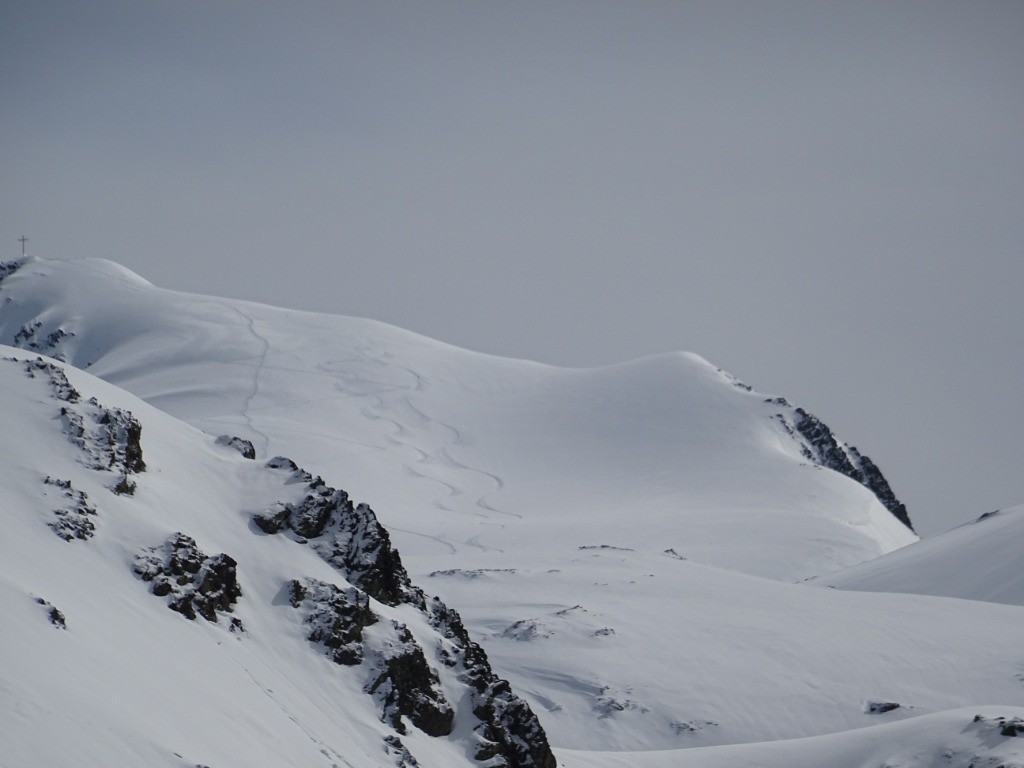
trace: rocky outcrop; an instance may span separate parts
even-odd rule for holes
[[[407,733],[403,717],[429,736],[442,736],[451,733],[455,712],[442,693],[438,673],[430,667],[422,648],[405,625],[392,621],[371,639],[364,638],[364,629],[379,622],[379,617],[370,609],[370,597],[356,587],[345,589],[314,579],[294,580],[287,585],[290,605],[304,613],[304,623],[309,629],[307,640],[321,648],[333,662],[349,666],[365,664],[367,679],[364,690],[377,701],[382,720],[401,734]]]
[[[22,326],[13,338],[13,345],[27,350],[40,352],[62,362],[66,361],[66,355],[60,351],[60,345],[66,339],[73,338],[75,334],[59,327],[45,334],[40,333],[43,327],[43,322],[38,319],[28,324]]]
[[[92,469],[113,472],[118,478],[110,488],[117,494],[133,494],[136,486],[129,476],[146,470],[141,443],[141,423],[127,410],[102,406],[94,397],[83,403],[81,395],[70,383],[63,369],[58,365],[39,358],[25,361],[25,371],[31,378],[42,377],[48,378],[54,397],[64,404],[59,411],[65,434],[82,452],[81,462]]]
[[[60,401],[71,404],[79,403],[82,395],[70,384],[62,367],[37,357],[33,360],[25,360],[25,371],[30,378],[43,377],[48,379],[54,396]]]
[[[195,540],[181,532],[173,534],[161,547],[148,548],[136,556],[133,571],[144,581],[150,583],[150,593],[160,597],[167,597],[168,607],[191,620],[201,616],[208,621],[217,623],[219,614],[230,613],[242,592],[237,580],[236,561],[226,554],[207,556],[199,549]],[[229,617],[229,627],[233,630],[242,630],[242,623],[235,617]]]
[[[216,440],[216,444],[232,448],[245,458],[252,460],[256,459],[255,449],[253,443],[248,440],[234,436],[226,435],[221,435]]]
[[[803,454],[810,461],[838,472],[854,480],[870,490],[895,517],[909,529],[914,530],[905,506],[895,495],[885,477],[870,458],[862,454],[854,447],[839,442],[832,431],[820,419],[798,407],[792,410],[791,419],[781,413],[775,415],[790,434],[800,441]],[[779,398],[768,402],[788,406],[784,399]]]
[[[380,646],[374,648],[373,666],[377,673],[364,689],[377,701],[382,713],[382,719],[400,734],[407,733],[402,718],[408,718],[412,724],[428,735],[437,737],[451,734],[454,722],[454,711],[442,692],[438,673],[428,664],[423,650],[406,626],[396,621],[391,621],[389,634]]]
[[[368,675],[365,689],[378,703],[382,720],[401,734],[406,733],[405,719],[428,735],[443,736],[454,732],[455,711],[442,692],[441,679],[443,674],[446,686],[463,685],[470,696],[476,759],[493,768],[555,768],[556,762],[542,727],[529,706],[512,691],[510,684],[494,673],[482,648],[470,638],[458,614],[413,585],[390,538],[368,505],[352,503],[347,493],[329,486],[284,457],[267,461],[267,467],[282,472],[284,485],[303,484],[299,500],[277,503],[252,518],[255,526],[266,534],[284,534],[315,551],[353,587],[346,589],[314,580],[292,580],[287,586],[290,604],[305,613],[303,623],[310,628],[306,637],[339,664],[364,666]],[[430,655],[408,626],[396,620],[379,620],[372,601],[388,606],[409,606],[422,614],[437,633],[437,646]],[[405,748],[391,747],[399,765],[415,765],[415,761]],[[428,661],[432,654],[440,661],[441,675]]]
[[[95,534],[96,509],[90,504],[86,493],[73,488],[70,481],[57,479],[46,476],[44,483],[59,490],[62,498],[62,504],[52,511],[55,517],[48,525],[56,535],[66,541],[79,540],[87,540]]]
[[[304,623],[309,627],[308,640],[324,649],[327,656],[336,663],[344,665],[359,665],[363,660],[363,629],[376,623],[379,619],[370,609],[368,596],[356,588],[342,589],[334,585],[313,579],[307,579],[302,582],[294,580],[287,584],[291,606],[304,612]]]
[[[20,259],[3,262],[0,262],[0,282],[15,272],[23,266],[27,259],[24,258]]]
[[[508,682],[494,674],[483,649],[470,638],[457,612],[448,608],[436,597],[426,607],[431,623],[445,638],[441,651],[446,664],[456,669],[460,679],[472,688],[473,712],[480,722],[474,730],[480,742],[474,758],[481,761],[495,760],[494,765],[510,768],[555,768],[556,761],[542,727],[529,706],[512,691]]]
[[[47,609],[47,617],[51,625],[59,629],[67,630],[66,617],[62,612],[46,600],[38,596],[36,603]]]
[[[419,768],[419,764],[397,736],[391,735],[384,738],[384,749],[385,753],[393,758],[395,768]]]
[[[981,715],[976,715],[973,720],[973,724],[981,724],[982,726],[992,730],[998,730],[1001,736],[1013,738],[1020,736],[1024,736],[1024,718],[1016,717],[1007,718],[1003,716],[991,718],[987,718]]]
[[[305,495],[299,502],[279,503],[266,512],[254,517],[254,524],[266,533],[289,531],[316,550],[320,556],[344,575],[346,579],[380,602],[393,606],[410,598],[411,586],[407,573],[396,550],[392,548],[389,534],[379,523],[368,505],[354,505],[345,491],[329,487],[322,479],[300,469],[289,459],[278,457],[267,462],[268,467],[288,472],[287,482],[305,483]]]

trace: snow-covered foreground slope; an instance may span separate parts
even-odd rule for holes
[[[595,753],[562,751],[560,757],[565,768],[822,768],[999,768],[1019,768],[1024,765],[1024,708],[973,708],[946,712],[839,734],[796,740],[702,749],[636,753]]]
[[[695,355],[668,355],[604,369],[573,371],[473,354],[371,321],[308,314],[160,290],[109,262],[63,263],[30,260],[0,281],[0,340],[63,357],[212,434],[235,433],[252,440],[260,460],[281,453],[372,505],[394,539],[415,582],[457,608],[498,669],[536,710],[555,747],[592,752],[615,750],[664,750],[817,736],[964,706],[1024,705],[1024,614],[1019,607],[911,595],[844,592],[790,583],[864,561],[916,539],[864,485],[821,466],[823,462],[867,479],[876,471],[860,454],[835,443],[821,423],[785,402],[749,391]],[[565,752],[566,763],[592,758]]]
[[[369,510],[344,504],[345,498],[284,461],[259,463],[90,376],[0,348],[0,388],[5,438],[0,444],[4,531],[0,541],[0,652],[0,766],[44,768],[70,765],[221,766],[416,766],[473,765],[504,754],[512,765],[554,767],[543,733],[521,701],[489,673],[485,659],[459,628],[457,616],[413,588]]]
[[[843,589],[928,594],[1020,605],[1024,605],[1024,505],[985,514],[975,521],[878,558],[836,573],[819,577],[813,582]]]

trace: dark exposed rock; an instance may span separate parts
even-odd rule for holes
[[[154,595],[168,597],[168,607],[193,621],[199,615],[215,624],[218,620],[217,612],[231,612],[242,592],[237,580],[236,561],[224,553],[208,557],[198,547],[194,539],[180,532],[169,537],[162,547],[150,548],[136,556],[133,570],[143,581],[151,583],[150,590]],[[241,622],[233,616],[229,622],[232,629],[241,629]]]
[[[22,258],[22,259],[0,262],[0,282],[21,268],[27,260],[26,258]]]
[[[268,467],[286,472],[285,485],[303,483],[304,494],[299,502],[280,502],[253,518],[253,523],[267,534],[286,532],[296,541],[310,547],[358,589],[352,593],[323,584],[325,599],[312,599],[314,582],[289,582],[289,602],[308,609],[311,625],[323,628],[316,642],[331,650],[326,638],[345,650],[338,663],[357,663],[354,647],[371,612],[361,613],[359,593],[391,606],[406,604],[422,612],[441,637],[437,652],[442,664],[470,689],[473,716],[479,721],[474,727],[477,760],[486,761],[491,768],[556,768],[555,758],[540,723],[527,704],[513,693],[508,682],[495,675],[482,648],[471,640],[458,614],[436,598],[428,600],[421,589],[412,585],[386,530],[379,524],[371,508],[365,504],[353,505],[346,492],[331,488],[287,458],[278,457],[266,462]],[[430,667],[423,649],[406,626],[392,621],[390,637],[379,628],[372,633],[373,641],[361,640],[363,663],[371,672],[366,689],[378,701],[384,720],[400,733],[405,733],[404,718],[429,735],[448,735],[454,727],[454,711],[442,694],[437,672]]]
[[[675,721],[670,724],[675,733],[680,734],[690,734],[698,732],[709,727],[718,727],[719,723],[712,721],[700,719],[695,720],[681,721]]]
[[[394,638],[378,654],[376,662],[379,671],[366,687],[366,692],[372,694],[382,710],[382,719],[401,734],[407,733],[401,718],[406,717],[418,728],[430,736],[443,736],[451,733],[454,721],[454,711],[441,690],[438,674],[428,664],[422,649],[405,625],[393,621]]]
[[[266,533],[276,533],[287,529],[308,542],[321,557],[344,574],[346,579],[380,602],[394,606],[411,595],[411,584],[397,551],[392,548],[389,534],[379,523],[371,508],[364,504],[354,506],[346,492],[327,486],[321,478],[312,476],[287,459],[278,457],[267,462],[268,467],[290,472],[289,482],[303,482],[306,486],[306,495],[297,503],[279,503],[266,512],[254,517],[253,523]]]
[[[1018,717],[1007,718],[1002,716],[991,718],[987,718],[979,714],[973,718],[973,723],[980,724],[984,727],[991,728],[997,728],[1001,736],[1014,738],[1020,736],[1024,736],[1024,718]]]
[[[469,569],[454,568],[434,571],[427,575],[430,577],[447,576],[455,576],[464,578],[470,580],[476,579],[491,573],[502,574],[514,574],[518,571],[513,568],[485,568]]]
[[[1015,737],[1024,735],[1024,719],[1018,718],[1013,718],[1013,719],[1003,722],[1000,731],[1001,735],[1009,737]]]
[[[834,470],[867,487],[891,513],[909,529],[913,530],[906,506],[897,499],[888,482],[874,463],[854,447],[839,443],[829,428],[816,417],[800,408],[795,408],[792,427],[804,440],[804,453],[807,458],[821,465]]]
[[[73,488],[70,481],[57,479],[47,476],[43,482],[60,490],[63,501],[63,505],[53,510],[56,519],[48,524],[55,534],[66,541],[79,540],[86,540],[92,537],[95,532],[94,518],[98,515],[96,509],[90,504],[86,493]]]
[[[460,679],[473,688],[473,712],[481,722],[475,730],[482,742],[474,758],[481,761],[497,759],[496,765],[502,765],[508,768],[555,768],[556,761],[540,722],[527,704],[512,691],[508,682],[495,675],[482,648],[470,638],[457,612],[447,607],[436,597],[427,606],[431,624],[447,639],[448,644],[442,647],[442,657],[448,657],[450,666],[461,666]]]
[[[112,488],[116,493],[131,494],[136,486],[129,480],[128,475],[146,470],[141,443],[142,426],[129,410],[103,407],[94,397],[82,404],[80,393],[69,382],[63,369],[55,364],[38,358],[25,362],[26,373],[31,377],[43,376],[48,379],[54,396],[65,404],[60,410],[64,431],[72,442],[83,452],[82,463],[93,469],[110,471],[119,474],[119,480]]]
[[[256,457],[254,445],[251,441],[234,436],[222,435],[216,439],[216,444],[229,447],[237,451],[244,458],[254,460]]]
[[[30,324],[22,326],[13,338],[14,346],[33,351],[42,352],[57,360],[64,362],[66,358],[57,348],[64,339],[74,337],[75,334],[62,328],[58,328],[52,331],[43,338],[38,338],[37,333],[43,326],[42,321],[36,320]]]
[[[118,482],[111,489],[116,495],[134,495],[137,486],[134,482],[130,480],[127,474],[124,474]]]
[[[371,609],[369,595],[354,587],[345,588],[313,579],[301,581],[293,580],[287,584],[290,604],[305,613],[304,622],[309,628],[308,640],[324,649],[327,656],[336,663],[351,666],[365,663],[369,677],[364,690],[375,698],[381,711],[381,718],[399,733],[406,733],[403,717],[428,735],[441,736],[451,733],[455,713],[441,691],[439,677],[429,665],[422,648],[405,625],[392,621],[389,633],[379,634],[372,643],[365,642],[363,630],[379,621]]]
[[[36,599],[36,603],[50,609],[47,615],[50,622],[54,627],[65,630],[67,629],[66,618],[63,613],[47,601],[41,597]]]
[[[900,704],[895,702],[881,701],[867,701],[864,706],[864,710],[865,714],[881,714],[901,708]]]
[[[378,618],[370,609],[368,595],[353,587],[344,590],[334,585],[308,578],[304,583],[294,580],[288,583],[290,605],[306,612],[304,621],[310,628],[307,638],[310,642],[323,646],[331,659],[338,664],[357,665],[363,661],[363,629],[377,622]]]
[[[48,378],[54,395],[61,401],[73,404],[81,401],[81,395],[69,382],[64,371],[61,367],[37,357],[33,360],[25,361],[25,371],[32,379],[39,375]]]
[[[398,736],[390,735],[383,739],[385,746],[385,753],[393,757],[396,768],[419,768],[419,764],[403,744]]]
[[[66,620],[64,614],[55,607],[51,607],[49,614],[49,621],[56,627],[66,630]]]

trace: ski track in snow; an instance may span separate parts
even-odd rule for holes
[[[254,319],[236,306],[230,305],[233,310],[245,320],[250,335],[261,345],[261,351],[256,362],[249,391],[244,399],[240,413],[244,419],[249,430],[260,437],[263,443],[263,453],[266,458],[269,452],[270,441],[268,436],[255,427],[251,414],[251,405],[258,393],[259,387],[259,376],[265,364],[270,346],[268,340],[256,331]]]
[[[236,659],[232,659],[239,668],[248,678],[258,690],[262,692],[282,714],[298,728],[319,750],[322,755],[331,761],[331,768],[343,768],[334,759],[340,760],[347,768],[353,768],[352,764],[340,754],[331,748],[319,738],[290,711],[274,694],[273,690],[262,685],[243,664]]]
[[[456,554],[458,550],[452,543],[445,539],[432,535],[397,527],[393,525],[389,525],[388,528],[393,531],[398,531],[409,534],[432,540],[441,544],[447,548],[451,554]]]
[[[393,371],[400,371],[408,377],[407,383],[360,376],[344,366],[360,362],[351,358],[318,364],[318,371],[335,379],[334,389],[348,396],[366,399],[367,404],[358,410],[367,420],[385,422],[393,431],[384,437],[393,445],[415,453],[415,461],[402,463],[403,469],[409,476],[440,485],[447,493],[446,499],[434,499],[435,508],[488,519],[495,514],[522,519],[520,514],[502,510],[489,503],[488,496],[505,488],[505,481],[497,474],[465,464],[453,458],[449,449],[464,444],[463,436],[455,426],[430,416],[412,401],[412,396],[425,390],[426,384],[423,376],[412,368],[394,363],[390,353],[380,351],[367,343],[354,348],[361,361]],[[432,465],[485,478],[494,486],[492,490],[475,495],[473,512],[444,503],[467,493],[467,488],[428,473]],[[406,411],[425,427],[417,436],[392,414],[396,407]],[[430,438],[435,426],[445,434],[425,450],[412,442],[415,437]],[[485,551],[502,551],[480,544],[475,536],[465,544]]]

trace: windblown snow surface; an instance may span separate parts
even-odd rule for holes
[[[165,291],[110,262],[29,260],[0,269],[0,341],[23,348],[2,366],[4,510],[9,528],[2,540],[3,667],[0,671],[0,765],[58,766],[83,756],[105,765],[393,765],[399,758],[380,747],[389,732],[353,674],[310,651],[280,595],[282,582],[304,574],[328,582],[338,575],[307,547],[254,532],[251,520],[276,484],[264,461],[281,454],[375,508],[415,583],[455,608],[496,669],[537,713],[560,762],[567,766],[827,766],[1024,765],[1024,743],[1015,724],[1024,716],[1024,608],[994,603],[980,584],[955,599],[893,584],[877,592],[844,591],[801,581],[844,570],[894,550],[924,547],[862,484],[822,466],[799,431],[793,406],[748,388],[693,354],[665,355],[602,369],[570,370],[468,352],[376,322]],[[111,492],[112,480],[81,464],[48,392],[19,367],[39,353],[67,362],[67,376],[83,395],[132,412],[140,420],[146,469],[132,495]],[[130,570],[139,546],[159,544],[177,530],[194,537],[206,554],[228,553],[239,565],[241,634],[169,611]],[[421,766],[474,764],[463,734],[439,739],[410,728],[402,741]],[[66,541],[54,533],[55,510],[80,506],[47,476],[83,491],[96,511],[94,537]],[[252,441],[258,461],[251,462],[213,440],[224,433]],[[376,607],[427,636],[421,620],[398,608]],[[67,629],[51,624],[51,607],[64,613]],[[991,554],[1012,562],[1020,546]]]
[[[942,534],[837,573],[818,577],[814,582],[844,589],[929,594],[1018,605],[1024,605],[1024,505],[986,513],[976,520]]]

